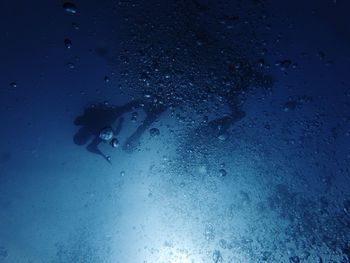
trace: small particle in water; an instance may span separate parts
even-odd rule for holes
[[[63,8],[66,12],[74,14],[77,13],[77,9],[76,5],[70,2],[66,2],[63,4]]]
[[[125,171],[121,171],[120,174],[120,176],[124,177],[125,175]]]
[[[271,125],[269,124],[265,124],[264,127],[265,129],[270,130],[271,130]]]
[[[218,139],[221,141],[226,141],[228,139],[229,135],[227,132],[225,132],[221,134],[218,136]]]
[[[10,85],[11,88],[17,88],[17,83],[15,82],[11,82]]]
[[[160,133],[159,129],[155,128],[152,128],[149,130],[150,134],[151,137],[155,137],[160,135]]]
[[[282,71],[284,71],[288,69],[292,64],[291,60],[287,59],[281,61],[277,61],[275,65],[281,68]]]
[[[133,112],[131,117],[131,121],[134,122],[138,121],[137,120],[138,114],[137,112]]]
[[[271,256],[272,253],[269,251],[264,251],[262,254],[262,260],[264,261],[268,261],[268,260]]]
[[[219,242],[219,244],[222,249],[226,249],[227,247],[227,241],[223,239],[222,238]]]
[[[117,138],[113,138],[111,142],[110,143],[113,148],[117,148],[119,146],[119,142]]]
[[[293,100],[290,100],[283,105],[283,110],[286,112],[293,110],[295,110],[297,108],[298,104],[298,102]]]
[[[106,157],[108,161],[111,161],[111,156],[108,156]]]
[[[260,67],[264,67],[265,65],[265,60],[264,59],[260,59],[258,60],[258,64]]]
[[[75,64],[70,62],[68,64],[67,62],[67,67],[70,69],[74,69],[75,68]]]
[[[105,75],[104,80],[106,83],[110,82],[110,79],[107,75],[106,77]]]
[[[225,177],[227,175],[227,171],[225,169],[221,169],[220,168],[219,173],[221,177]]]
[[[290,257],[289,260],[290,263],[300,263],[300,260],[298,256],[292,256],[294,257]]]
[[[67,49],[70,49],[72,47],[72,43],[70,39],[66,38],[64,40],[64,44]]]
[[[317,54],[318,58],[321,60],[325,59],[325,53],[322,51],[318,51]]]
[[[343,204],[344,205],[344,209],[343,209],[346,214],[350,214],[350,200],[345,200]]]
[[[74,22],[72,24],[72,28],[76,30],[80,29],[79,28],[79,24]]]
[[[281,68],[283,70],[284,70],[290,67],[292,63],[291,60],[285,59],[287,60],[284,60],[280,62]]]

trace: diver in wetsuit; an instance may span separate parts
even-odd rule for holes
[[[101,103],[96,105],[93,105],[85,109],[83,114],[79,116],[74,120],[74,124],[78,126],[82,126],[74,136],[73,140],[76,145],[84,145],[92,138],[91,142],[86,146],[87,150],[93,153],[97,154],[101,156],[110,163],[110,158],[103,153],[99,150],[98,145],[102,142],[109,142],[113,148],[118,146],[118,141],[115,137],[120,131],[122,127],[123,122],[123,118],[120,118],[123,114],[130,111],[135,108],[140,107],[140,103],[137,101],[132,101],[122,106],[110,106],[106,104]],[[117,126],[115,129],[112,127],[114,123],[119,119]]]

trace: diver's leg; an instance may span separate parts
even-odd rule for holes
[[[143,134],[157,119],[166,109],[166,107],[162,106],[150,106],[152,107],[148,107],[145,109],[146,115],[146,117],[142,124],[138,127],[136,131],[130,136],[124,144],[122,149],[128,152],[132,152],[138,147],[140,143],[140,139]]]
[[[122,128],[122,126],[124,122],[124,118],[122,117],[121,117],[118,122],[117,126],[114,130],[114,132],[113,130],[115,136],[119,134]]]
[[[139,101],[133,100],[129,102],[122,106],[116,106],[113,110],[112,114],[113,114],[111,119],[112,119],[113,124],[117,119],[118,121],[118,123],[116,128],[114,129],[113,130],[114,135],[118,135],[120,132],[122,128],[122,126],[124,122],[124,118],[121,117],[124,113],[128,112],[138,107],[141,107],[142,103]]]
[[[88,128],[84,127],[81,127],[75,135],[74,134],[73,140],[76,145],[84,145],[89,141],[87,140],[91,139],[91,134]]]
[[[86,147],[88,151],[101,156],[107,161],[111,164],[111,162],[109,158],[99,150],[98,146],[101,142],[102,141],[97,135],[92,142]]]

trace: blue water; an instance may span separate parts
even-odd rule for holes
[[[39,1],[1,1],[0,6],[0,122],[0,262],[9,263],[158,263],[280,262],[341,263],[350,262],[350,80],[349,76],[350,52],[350,2],[343,0],[277,1],[251,0],[216,1],[212,0],[84,1]]]

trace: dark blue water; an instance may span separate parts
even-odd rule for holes
[[[0,119],[1,123],[0,158],[0,263],[134,263],[279,262],[341,263],[350,262],[350,79],[349,75],[350,53],[350,2],[343,0],[280,1],[249,0],[219,1],[210,0],[138,1],[73,1],[60,2],[42,1],[1,1],[0,6]]]

